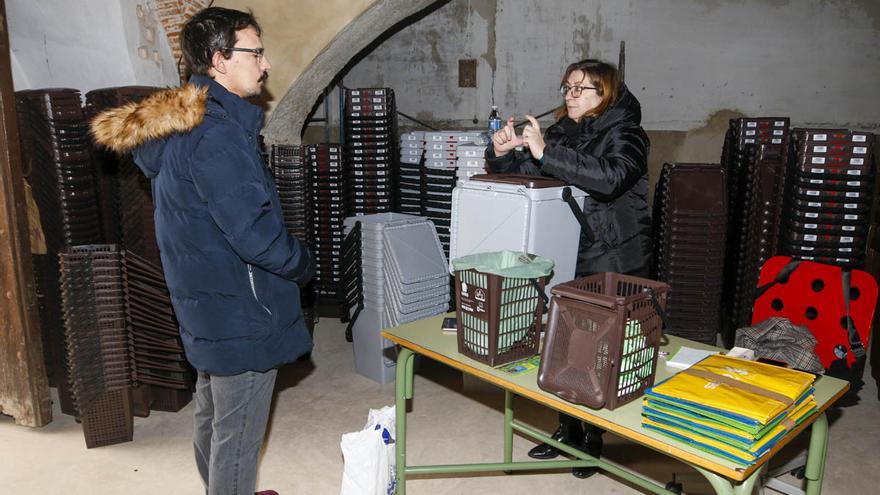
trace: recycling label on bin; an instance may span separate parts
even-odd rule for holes
[[[482,320],[488,320],[486,297],[486,289],[478,287],[470,286],[463,281],[460,285],[460,305],[462,310]]]

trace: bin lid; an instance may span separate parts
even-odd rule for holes
[[[567,186],[565,182],[560,180],[547,177],[522,174],[476,174],[469,179],[473,181],[490,182],[517,185],[532,189],[558,187],[562,187]]]

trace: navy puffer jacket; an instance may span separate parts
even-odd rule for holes
[[[188,360],[198,371],[218,375],[232,375],[247,371],[265,371],[292,361],[311,350],[312,341],[304,321],[300,305],[299,284],[309,281],[316,268],[306,244],[289,234],[284,225],[278,194],[270,173],[258,153],[258,135],[264,112],[205,76],[194,76],[188,85],[100,115],[91,125],[97,141],[117,151],[133,150],[136,163],[152,181],[156,235],[167,282]]]

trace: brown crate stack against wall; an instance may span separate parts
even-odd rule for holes
[[[751,311],[760,268],[764,261],[778,253],[782,218],[781,211],[785,188],[786,168],[789,154],[790,136],[790,119],[786,117],[732,118],[728,129],[722,154],[722,165],[727,174],[729,203],[727,252],[724,272],[722,337],[726,345],[732,345],[735,329],[751,324]]]
[[[309,242],[308,185],[308,171],[306,162],[305,147],[300,145],[285,145],[277,144],[271,146],[268,158],[280,199],[285,225],[289,232],[303,242]],[[306,322],[312,335],[316,321],[315,308],[315,289],[312,283],[301,288],[301,305]]]
[[[720,307],[728,220],[726,174],[719,164],[665,163],[654,194],[655,248],[656,278],[670,285],[667,312],[669,326],[667,333],[714,345],[721,320]]]
[[[31,186],[46,241],[47,254],[34,256],[36,286],[49,383],[58,387],[61,409],[64,414],[77,414],[70,390],[66,369],[58,264],[58,253],[68,246],[103,242],[103,232],[89,136],[78,90],[71,89],[41,89],[15,92],[26,179]]]

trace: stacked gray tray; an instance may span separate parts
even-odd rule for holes
[[[450,280],[445,256],[433,224],[425,218],[397,213],[381,213],[348,218],[344,221],[346,232],[350,232],[359,222],[361,230],[361,260],[363,308],[357,316],[352,329],[356,368],[359,373],[381,383],[386,383],[394,378],[394,358],[388,350],[394,346],[380,337],[380,330],[447,312],[450,300],[449,287]]]

